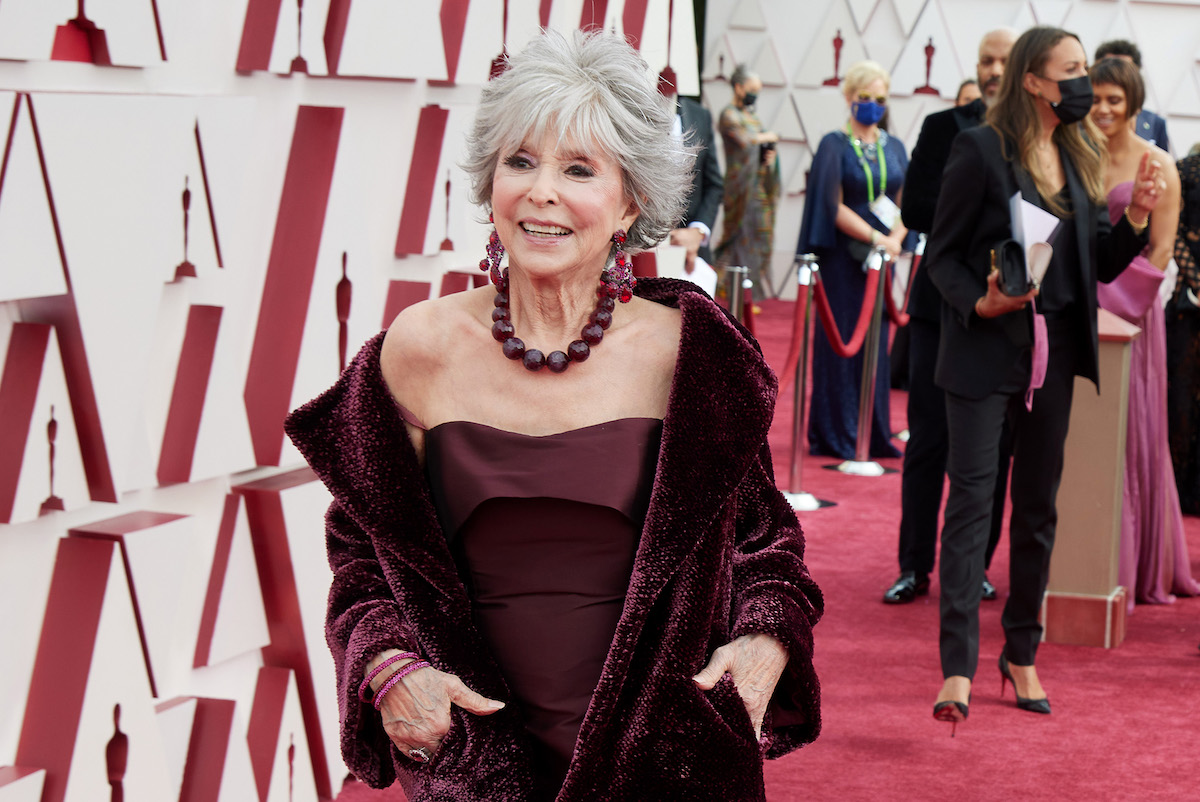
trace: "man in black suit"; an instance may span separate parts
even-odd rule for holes
[[[1169,143],[1165,119],[1150,110],[1142,109],[1138,113],[1135,125],[1136,135],[1169,153]],[[1127,40],[1111,40],[1101,44],[1096,50],[1095,62],[1105,58],[1120,58],[1132,63],[1141,70],[1142,62],[1140,49],[1133,43]]]
[[[697,256],[705,264],[711,262],[710,238],[716,215],[722,201],[724,184],[716,153],[714,131],[711,113],[695,100],[680,95],[677,99],[677,124],[686,144],[699,147],[694,164],[686,214],[677,228],[670,232],[669,243],[686,248],[685,272],[690,275],[696,268]]]
[[[941,296],[924,269],[916,270],[909,299],[909,390],[907,413],[910,437],[905,449],[902,479],[902,513],[899,534],[899,577],[885,593],[882,601],[892,604],[908,603],[929,590],[929,576],[934,566],[948,445],[944,393],[933,381],[940,334]],[[994,101],[1016,33],[1008,28],[988,32],[980,42],[976,76],[983,97],[970,103],[929,115],[924,122],[906,174],[901,217],[910,229],[927,233],[931,230],[944,169],[953,140],[959,132],[982,124],[988,104]],[[998,475],[991,535],[986,556],[989,564],[999,538],[1006,486],[1008,455],[1002,447],[1002,469]],[[996,590],[984,575],[983,599],[996,599]]]

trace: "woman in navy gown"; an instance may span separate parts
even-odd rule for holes
[[[851,113],[846,128],[828,133],[821,141],[811,168],[797,253],[816,253],[820,258],[821,278],[842,339],[848,338],[856,325],[867,282],[861,263],[872,245],[882,245],[893,259],[903,250],[907,230],[899,216],[899,197],[909,159],[903,143],[879,126],[886,111],[890,78],[880,65],[866,60],[849,68],[842,88]],[[848,359],[835,354],[821,326],[814,337],[812,391],[808,435],[812,454],[851,459],[855,456],[863,351]],[[885,319],[879,342],[878,367],[869,450],[870,457],[899,457],[899,451],[890,443],[888,324]]]

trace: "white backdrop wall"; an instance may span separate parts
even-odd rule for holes
[[[925,115],[951,106],[961,80],[975,75],[978,43],[986,31],[1006,25],[1021,31],[1033,25],[1055,25],[1077,33],[1090,57],[1101,42],[1115,38],[1132,40],[1141,47],[1147,90],[1146,107],[1167,118],[1173,156],[1180,159],[1200,137],[1200,0],[708,0],[704,60],[701,69],[704,99],[715,117],[733,96],[726,79],[736,63],[748,63],[765,83],[757,105],[763,123],[783,137],[778,149],[785,186],[777,213],[773,274],[781,278],[791,263],[798,240],[807,169],[823,134],[845,126],[849,113],[839,87],[824,84],[835,75],[835,38],[842,39],[837,77],[843,77],[848,66],[867,57],[878,62],[891,73],[890,131],[904,142],[910,154]],[[927,79],[926,46],[934,48]],[[936,88],[937,94],[917,93],[917,87]],[[784,297],[794,297],[794,288],[788,286]]]
[[[701,94],[717,113],[731,94],[720,76],[746,60],[763,76],[762,114],[779,133],[786,184],[776,235],[776,273],[787,268],[798,231],[806,169],[821,134],[845,122],[839,90],[822,84],[835,75],[832,39],[844,41],[835,74],[867,55],[893,71],[892,130],[911,147],[923,115],[946,106],[961,77],[972,74],[977,40],[989,27],[1051,22],[1079,31],[1088,50],[1107,37],[1134,38],[1145,52],[1151,107],[1167,116],[1177,156],[1200,137],[1200,0],[711,0],[704,63],[696,63],[691,3],[666,0],[206,0],[90,0],[80,21],[77,0],[0,0],[0,611],[0,801],[104,799],[112,776],[131,800],[206,799],[306,800],[334,795],[342,784],[331,664],[323,642],[322,619],[327,582],[321,516],[329,498],[282,437],[281,414],[330,385],[340,368],[339,320],[351,353],[407,302],[468,284],[487,237],[457,164],[480,87],[502,45],[506,5],[508,49],[517,50],[542,24],[563,30],[593,23],[634,35],[655,74],[670,60],[684,94]],[[941,94],[920,94],[929,40],[936,48],[928,80]]]

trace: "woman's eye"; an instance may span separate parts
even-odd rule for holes
[[[573,165],[568,168],[568,174],[578,177],[590,177],[594,176],[594,171],[589,167],[582,165]]]
[[[530,161],[524,156],[518,154],[508,157],[504,162],[506,166],[516,169],[522,169],[530,166]]]

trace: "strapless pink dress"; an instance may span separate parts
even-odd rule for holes
[[[1132,612],[1134,603],[1171,603],[1177,595],[1200,595],[1200,584],[1191,576],[1189,555],[1168,440],[1166,354],[1164,312],[1157,293],[1164,274],[1140,255],[1112,283],[1098,285],[1097,297],[1101,306],[1142,328],[1142,334],[1134,340],[1131,353],[1119,581],[1128,591],[1128,610]],[[1131,199],[1132,181],[1117,185],[1108,196],[1110,218],[1115,225]]]

